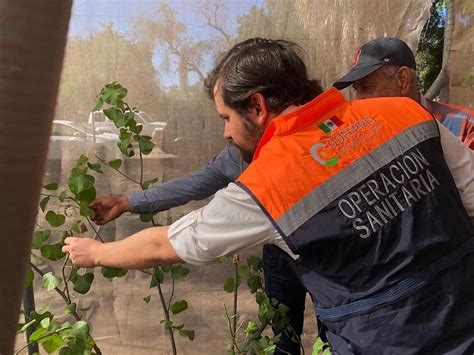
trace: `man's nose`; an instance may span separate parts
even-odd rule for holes
[[[223,135],[225,139],[230,139],[232,138],[229,127],[228,126],[227,121],[224,126],[224,131]]]

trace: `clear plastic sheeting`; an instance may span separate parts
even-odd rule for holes
[[[316,77],[321,78],[325,86],[331,85],[336,79],[349,70],[353,59],[356,52],[361,45],[373,39],[386,36],[399,38],[405,41],[416,54],[416,52],[421,31],[429,16],[430,12],[431,1],[417,0],[372,1],[368,0],[321,0],[316,7],[313,0],[304,0],[298,3],[298,16],[309,34],[309,43],[306,47],[310,54],[310,62]],[[351,95],[348,88],[347,94]]]
[[[81,153],[88,155],[91,161],[125,159],[121,170],[134,177],[140,174],[139,158],[124,159],[116,146],[118,132],[108,125],[103,117],[89,118],[99,90],[106,84],[117,81],[129,90],[125,101],[151,119],[147,126],[158,150],[144,159],[144,180],[157,178],[158,183],[186,174],[202,166],[227,144],[222,137],[223,124],[216,114],[213,103],[204,92],[202,82],[217,56],[239,41],[255,36],[287,39],[299,43],[308,53],[306,60],[313,76],[320,79],[326,88],[349,69],[355,50],[366,41],[383,36],[397,36],[407,41],[412,49],[416,50],[420,32],[429,15],[430,0],[299,0],[208,0],[202,1],[180,0],[167,1],[145,0],[83,0],[74,2],[62,79],[55,118],[57,127],[51,139],[45,184],[56,180],[67,187],[67,174]],[[92,325],[92,334],[104,354],[169,354],[171,349],[162,324],[163,314],[156,289],[149,289],[149,276],[138,272],[130,272],[123,278],[105,279],[97,268],[90,293],[74,299]],[[184,323],[187,329],[196,329],[196,339],[192,342],[176,335],[178,354],[223,354],[230,346],[228,328],[224,318],[224,302],[231,311],[233,296],[222,289],[225,278],[233,276],[232,262],[218,265],[192,268],[187,278],[176,282],[175,299],[187,299],[190,309],[176,317],[176,324]],[[104,173],[96,176],[98,196],[138,191],[138,186],[105,166]],[[137,216],[128,214],[98,229],[105,241],[118,240],[150,224],[143,224]],[[239,322],[257,318],[257,305],[243,281],[239,293]],[[317,335],[311,303],[308,296],[303,343],[308,354]],[[194,202],[157,215],[157,223],[167,224],[204,203]],[[472,37],[467,36],[473,25],[457,29],[452,56],[469,43],[472,51]],[[37,277],[34,282],[38,306],[53,298],[41,290],[41,280]],[[461,87],[461,77],[453,71],[452,84]],[[46,272],[52,269],[49,264],[41,264],[41,269]],[[63,307],[61,302],[52,301],[52,307]],[[464,63],[462,57],[456,57],[456,63]],[[142,300],[152,294],[148,304]],[[39,223],[45,223],[40,211]],[[260,249],[249,254],[260,255]]]

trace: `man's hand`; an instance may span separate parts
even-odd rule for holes
[[[101,225],[113,220],[121,215],[122,213],[131,211],[131,208],[128,199],[125,195],[120,196],[115,196],[105,197],[97,199],[91,203],[89,207],[93,209],[95,213],[95,215],[92,219],[96,224]]]
[[[85,238],[69,237],[64,240],[65,245],[62,248],[62,252],[69,253],[71,261],[78,267],[93,267],[98,266],[98,261],[97,256],[99,248],[104,244],[100,242],[90,238]]]

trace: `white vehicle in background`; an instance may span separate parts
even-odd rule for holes
[[[118,134],[106,132],[100,133],[95,133],[85,125],[70,121],[64,120],[54,120],[52,125],[45,176],[46,181],[53,182],[59,182],[62,175],[66,174],[72,167],[81,154],[89,155],[93,158],[96,153],[105,157],[117,150],[116,145],[120,141]]]
[[[162,142],[163,138],[163,131],[166,125],[166,122],[159,121],[155,121],[149,116],[144,112],[140,111],[135,113],[135,119],[137,123],[142,125],[143,127],[141,134],[151,136],[154,143],[158,143]],[[98,134],[107,133],[118,133],[118,130],[115,125],[114,122],[107,118],[103,112],[104,111],[94,111],[89,114],[88,124],[92,131]]]
[[[86,126],[71,121],[63,120],[54,120],[53,122],[51,135],[49,140],[53,142],[76,141],[85,141],[102,144],[106,143],[115,142],[119,142],[119,138],[118,134],[114,133],[106,132],[95,132]]]

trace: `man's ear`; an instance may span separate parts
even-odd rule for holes
[[[412,80],[413,80],[412,75],[412,71],[407,67],[404,66],[399,68],[397,72],[396,81],[402,96],[408,96],[410,92],[410,88]]]
[[[251,107],[250,112],[254,119],[256,124],[260,126],[266,126],[267,122],[269,119],[269,114],[265,98],[261,93],[258,92],[251,95],[250,100],[251,98]]]

